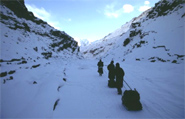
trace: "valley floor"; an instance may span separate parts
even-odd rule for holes
[[[11,68],[2,63],[1,69],[9,71],[12,67],[17,71],[12,75],[14,80],[7,80],[6,83],[3,82],[6,77],[1,77],[1,117],[4,118],[184,118],[185,111],[184,106],[184,64],[157,63],[133,62],[122,62],[121,65],[125,72],[125,76],[124,78],[131,87],[137,89],[140,94],[141,100],[140,100],[143,106],[143,110],[139,111],[127,111],[121,101],[121,95],[117,95],[117,89],[113,88],[108,88],[108,72],[106,66],[104,68],[104,72],[103,76],[99,76],[97,70],[97,60],[77,60],[72,62],[55,59],[51,59],[49,63],[45,61],[37,68],[30,68],[31,66],[25,64],[20,66],[16,65],[11,66]],[[124,83],[123,91],[129,89]],[[109,64],[109,62],[104,62],[105,65]],[[36,84],[32,84],[35,80]],[[64,77],[66,81],[63,80]]]

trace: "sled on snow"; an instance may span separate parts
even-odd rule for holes
[[[132,111],[137,111],[142,110],[142,105],[140,101],[140,95],[136,89],[132,90],[125,80],[124,81],[130,89],[131,90],[125,90],[122,97],[122,103],[125,107],[127,110]]]

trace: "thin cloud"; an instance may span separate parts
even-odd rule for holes
[[[130,13],[134,11],[134,7],[133,6],[129,4],[125,4],[124,6],[123,4],[123,12],[126,13]]]
[[[139,11],[142,12],[143,12],[151,8],[149,5],[150,5],[150,2],[149,1],[145,1],[144,4],[144,6],[140,6]]]
[[[43,20],[49,20],[51,16],[52,15],[43,8],[38,8],[34,5],[32,5],[26,4],[26,6],[30,12],[31,10],[35,16]]]
[[[29,11],[33,12],[34,16],[35,16],[43,20],[44,21],[45,21],[50,25],[56,29],[61,30],[63,29],[60,27],[60,22],[54,19],[54,18],[51,14],[53,13],[49,12],[43,8],[44,7],[39,8],[34,5],[32,5],[26,4],[26,8],[27,7]],[[70,17],[69,19],[67,19],[64,21],[70,22],[71,21]]]
[[[114,18],[118,18],[121,14],[121,10],[120,9],[116,10],[115,7],[116,7],[116,3],[112,3],[108,5],[106,5],[104,12],[104,13],[107,17]]]
[[[123,7],[121,8],[117,8],[116,10],[117,3],[114,2],[114,3],[107,5],[106,6],[104,10],[104,14],[108,17],[113,18],[117,18],[123,14],[124,13],[129,13],[133,11],[134,11],[134,7],[132,5],[128,4],[123,5]]]
[[[149,5],[151,3],[149,1],[145,1],[144,3],[145,5]]]

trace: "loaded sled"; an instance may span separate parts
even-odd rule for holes
[[[142,110],[142,105],[140,101],[140,95],[136,89],[132,90],[129,85],[128,85],[126,81],[124,81],[130,89],[131,90],[125,90],[122,97],[122,103],[126,108],[127,110],[131,111],[131,110],[135,111]]]

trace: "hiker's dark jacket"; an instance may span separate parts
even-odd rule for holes
[[[99,61],[97,65],[99,66],[97,67],[103,67],[104,65],[102,61]]]
[[[110,79],[114,79],[115,77],[115,68],[114,64],[109,64],[107,67],[107,68],[109,71],[108,79],[109,78]]]
[[[97,65],[98,65],[98,72],[102,74],[103,74],[103,67],[104,65],[102,61],[100,60]]]
[[[125,74],[123,69],[119,67],[116,67],[115,71],[116,77],[116,83],[117,87],[123,87],[123,78]]]

